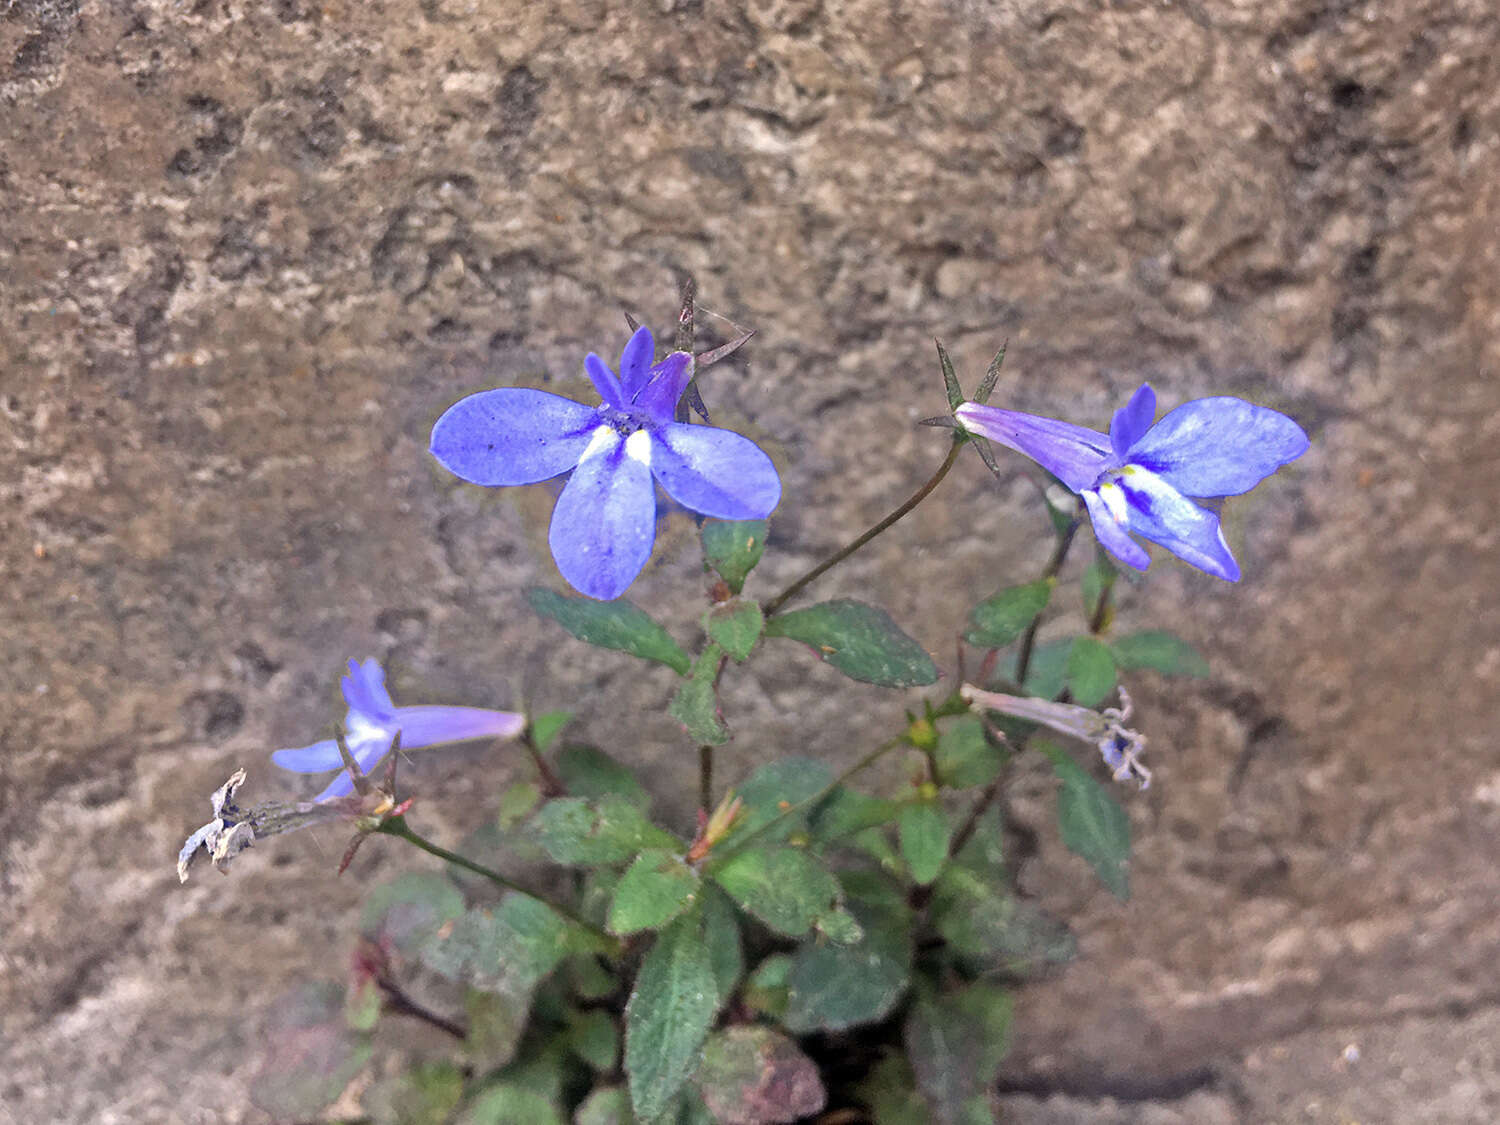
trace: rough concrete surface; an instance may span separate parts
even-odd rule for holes
[[[584,735],[639,763],[688,816],[692,749],[663,711],[671,678],[565,641],[526,609],[522,588],[552,582],[543,489],[492,496],[450,480],[424,454],[429,423],[463,392],[528,378],[581,389],[581,356],[623,343],[623,308],[666,330],[680,279],[695,276],[718,339],[744,324],[760,334],[708,387],[719,417],[766,442],[787,482],[760,591],[776,588],[903,497],[942,456],[942,435],[910,424],[942,409],[930,338],[941,335],[970,381],[1008,337],[1005,402],[1095,425],[1145,376],[1168,405],[1208,393],[1237,393],[1290,412],[1314,435],[1312,453],[1228,511],[1245,580],[1232,588],[1165,558],[1124,594],[1120,626],[1170,624],[1210,655],[1214,678],[1185,687],[1141,675],[1134,684],[1158,782],[1130,805],[1138,842],[1130,904],[1112,901],[1050,834],[1046,778],[1024,770],[1011,795],[1012,818],[1042,836],[1020,878],[1081,935],[1080,961],[1023,992],[1005,1083],[1015,1122],[1490,1122],[1498,1120],[1500,615],[1493,592],[1500,575],[1500,18],[1492,0],[797,0],[521,3],[516,0],[0,0],[0,1119],[21,1122],[261,1122],[245,1098],[257,1034],[274,996],[306,975],[339,976],[362,884],[419,862],[375,845],[337,879],[338,834],[290,836],[178,888],[171,861],[220,781],[244,764],[250,800],[309,791],[267,764],[268,748],[305,743],[338,714],[332,684],[349,655],[385,658],[397,699],[576,708]],[[975,462],[818,592],[871,596],[912,628],[948,669],[964,607],[1042,564],[1044,531],[1023,487],[999,488]],[[794,659],[730,693],[729,778],[788,750],[846,761],[889,731],[916,694],[833,690],[835,673]],[[417,758],[423,827],[456,841],[511,766],[502,750]],[[633,596],[689,638],[696,609],[671,596],[697,584],[690,523],[673,515]]]

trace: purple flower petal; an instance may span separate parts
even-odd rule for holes
[[[1194,503],[1162,478],[1148,471],[1130,467],[1121,472],[1118,482],[1128,507],[1128,525],[1130,530],[1166,548],[1186,561],[1212,575],[1230,581],[1239,581],[1240,570],[1224,539],[1218,516]]]
[[[297,773],[312,773],[341,768],[343,764],[336,741],[330,739],[318,742],[307,747],[296,749],[285,749],[274,751],[271,756],[273,761],[278,767]]]
[[[394,704],[385,686],[383,670],[377,660],[368,657],[362,664],[350,659],[348,664],[349,674],[341,679],[341,692],[350,709],[372,717],[387,718],[394,710]]]
[[[1150,558],[1148,552],[1131,538],[1124,527],[1116,521],[1101,497],[1094,491],[1086,490],[1082,494],[1097,539],[1114,558],[1126,565],[1142,570],[1149,568]]]
[[[966,429],[1024,454],[1036,461],[1073,491],[1080,493],[1092,487],[1111,460],[1110,441],[1106,435],[1079,426],[1034,415],[966,402],[955,413]]]
[[[315,803],[322,803],[332,799],[347,796],[353,793],[354,788],[352,778],[347,770],[342,770],[330,784],[313,799]]]
[[[409,706],[395,709],[394,721],[401,730],[403,747],[413,749],[444,743],[491,737],[515,737],[525,726],[525,716],[514,713],[459,706]]]
[[[625,401],[620,383],[614,372],[600,357],[590,352],[585,359],[585,371],[606,405],[618,408],[622,406]]]
[[[1111,421],[1110,432],[1111,445],[1119,463],[1125,462],[1129,448],[1148,431],[1155,416],[1157,398],[1149,384],[1141,384],[1126,406],[1116,411]]]
[[[1222,396],[1192,401],[1176,408],[1160,420],[1128,451],[1127,462],[1152,471],[1185,496],[1208,497],[1236,495],[1247,491],[1278,468],[1301,456],[1309,447],[1309,439],[1297,423],[1282,413],[1232,397]]]
[[[654,337],[647,327],[640,327],[632,336],[625,346],[621,355],[619,376],[623,402],[633,401],[650,377],[655,354]]]
[[[528,484],[548,479],[570,470],[587,447],[591,433],[600,425],[598,410],[546,392],[519,388],[504,388],[473,394],[452,405],[434,424],[429,451],[449,471],[471,483],[491,486]]]
[[[692,379],[694,370],[693,357],[685,352],[673,352],[650,370],[646,382],[632,397],[633,404],[646,411],[655,422],[662,424],[672,422],[676,405],[687,385]]]
[[[758,519],[767,515],[778,505],[782,487],[772,460],[751,440],[735,432],[710,426],[668,423],[652,433],[651,470],[671,497],[689,509],[720,519]]]
[[[650,556],[655,533],[655,493],[648,461],[651,435],[642,429],[625,440],[611,428],[600,428],[555,505],[548,541],[560,573],[576,590],[603,601],[618,598],[636,577]]]

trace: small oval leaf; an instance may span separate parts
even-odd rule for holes
[[[904,687],[929,685],[937,680],[937,669],[929,655],[881,609],[853,600],[839,599],[771,618],[766,624],[765,635],[785,637],[809,645],[824,660],[852,679],[881,686]]]

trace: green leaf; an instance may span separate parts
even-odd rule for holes
[[[926,886],[935,879],[946,862],[950,836],[950,827],[946,816],[936,801],[920,800],[903,805],[898,817],[898,840],[902,856],[913,881],[920,886]]]
[[[989,1111],[988,1092],[994,1081],[1007,1046],[1012,1004],[1009,992],[1001,986],[978,981],[940,997],[919,999],[908,1016],[904,1036],[914,1075],[933,1112],[933,1120],[940,1125],[967,1125],[987,1118],[978,1114]]]
[[[683,912],[696,900],[700,882],[698,874],[676,853],[662,849],[653,849],[641,853],[620,879],[616,889],[606,928],[612,933],[623,936],[643,930],[659,928]]]
[[[595,1087],[575,1112],[572,1125],[634,1125],[634,1118],[630,1111],[628,1093],[623,1087],[613,1086]]]
[[[603,602],[584,598],[568,597],[542,587],[533,587],[526,592],[528,602],[537,613],[554,620],[576,638],[590,644],[665,664],[685,676],[691,665],[689,657],[659,623],[625,599]]]
[[[944,347],[940,341],[935,341],[950,411],[955,411],[966,400],[950,358]]]
[[[583,1000],[596,1001],[608,997],[617,991],[620,982],[600,963],[598,957],[591,955],[576,955],[569,959],[565,968],[569,992]]]
[[[539,787],[531,782],[520,782],[507,787],[502,793],[497,804],[496,823],[503,831],[510,832],[540,804],[542,797]]]
[[[637,806],[624,797],[607,795],[592,802],[579,797],[560,798],[548,802],[539,812],[536,823],[542,845],[557,863],[575,866],[592,866],[623,863],[646,848],[681,848],[681,842],[649,821]]]
[[[1034,744],[1048,757],[1061,784],[1058,793],[1058,822],[1063,843],[1090,864],[1108,889],[1123,901],[1130,898],[1127,867],[1131,848],[1129,817],[1111,792],[1061,748],[1039,738]]]
[[[1008,645],[1022,636],[1033,620],[1047,608],[1056,580],[1051,578],[1005,589],[975,606],[970,615],[970,627],[964,638],[977,647],[998,648]]]
[[[870,1071],[857,1090],[860,1100],[869,1108],[874,1125],[931,1125],[931,1112],[926,1101],[916,1089],[914,1076],[909,1063],[903,1054],[893,1052],[884,1056]]]
[[[840,945],[852,945],[862,941],[864,934],[863,929],[854,915],[844,908],[838,908],[822,915],[815,920],[815,929],[830,941]]]
[[[840,888],[831,873],[814,857],[801,849],[782,846],[750,847],[711,869],[711,876],[741,907],[777,932],[791,936],[806,935],[818,918],[837,903]]]
[[[1115,660],[1121,669],[1152,669],[1165,675],[1198,678],[1206,677],[1211,673],[1208,663],[1196,649],[1172,633],[1161,631],[1144,631],[1118,638],[1111,645]]]
[[[692,666],[691,672],[669,704],[668,712],[682,723],[693,740],[701,744],[720,745],[728,740],[728,731],[719,716],[717,685],[719,669],[725,654],[718,644],[710,643]]]
[[[380,1080],[364,1093],[359,1104],[373,1125],[444,1125],[463,1097],[464,1080],[461,1072],[448,1062],[416,1063],[411,1068]]]
[[[825,844],[866,829],[890,823],[896,819],[900,806],[898,802],[883,798],[877,798],[842,785],[816,806],[809,829],[813,839]]]
[[[567,1014],[568,1047],[581,1059],[594,1069],[602,1073],[613,1072],[618,1060],[619,1046],[619,1030],[615,1019],[607,1010],[597,1009],[573,1010]]]
[[[1038,644],[1033,650],[1026,678],[1022,685],[1023,693],[1048,700],[1055,699],[1065,688],[1068,660],[1074,641],[1071,637]],[[1014,681],[1015,661],[1007,661],[1010,678]]]
[[[792,965],[792,956],[779,953],[767,956],[748,977],[742,995],[743,1003],[752,1010],[760,1012],[779,1022],[783,1020],[788,1004],[789,976]]]
[[[510,995],[527,994],[570,952],[574,952],[585,939],[574,926],[542,902],[525,894],[511,893],[494,908],[473,908],[432,937],[420,951],[420,958],[427,967],[442,976],[487,991]]]
[[[743,661],[749,656],[764,627],[764,618],[760,607],[756,602],[736,599],[713,606],[702,617],[703,628],[710,640],[718,644],[734,661]]]
[[[705,559],[728,585],[732,593],[739,594],[748,575],[760,560],[764,548],[767,526],[766,520],[740,521],[725,521],[711,520],[704,523],[701,535]]]
[[[717,1010],[717,986],[710,957],[695,916],[687,916],[660,932],[641,964],[626,1011],[625,1066],[635,1115],[646,1123],[666,1112],[681,1087],[691,1078],[699,1063],[700,1051]]]
[[[643,811],[651,804],[650,795],[632,771],[601,750],[588,745],[568,745],[558,753],[555,763],[555,770],[571,795],[591,799],[615,796],[621,797]]]
[[[512,995],[469,988],[464,995],[467,1033],[464,1043],[465,1053],[479,1070],[487,1071],[503,1065],[514,1057],[531,1013],[531,993],[527,991]]]
[[[718,987],[719,1007],[723,1006],[733,994],[744,971],[744,962],[739,918],[731,902],[716,886],[709,884],[703,888],[702,905],[704,938]]]
[[[853,600],[839,599],[771,618],[766,624],[766,635],[785,637],[809,645],[823,659],[852,679],[881,686],[902,687],[928,685],[937,680],[937,670],[928,654],[881,609]]]
[[[458,1119],[457,1125],[516,1125],[523,1122],[527,1125],[566,1125],[566,1120],[559,1108],[545,1096],[511,1083],[504,1083],[488,1089],[475,1100]]]
[[[939,734],[934,754],[937,781],[947,788],[962,789],[987,785],[998,776],[1004,761],[1004,751],[991,743],[978,716],[969,714],[946,723]]]
[[[895,907],[854,900],[847,907],[864,932],[861,940],[849,946],[815,939],[804,942],[794,953],[787,978],[787,998],[783,1024],[795,1034],[807,1034],[818,1030],[837,1031],[881,1020],[893,1010],[909,985],[913,956],[909,911],[899,899]]]
[[[277,1119],[300,1119],[314,1116],[337,1098],[364,1067],[372,1053],[368,1035],[351,1031],[344,1022],[344,988],[331,981],[300,987],[273,1004],[271,1019],[264,1035],[260,1066],[250,1082],[250,1101]]]
[[[714,1119],[727,1125],[778,1125],[816,1115],[827,1102],[817,1065],[789,1038],[766,1026],[740,1025],[712,1034],[704,1044],[702,1062],[696,1080],[698,1090]]]
[[[729,841],[747,837],[791,808],[811,799],[827,788],[832,780],[832,773],[824,763],[809,759],[792,757],[775,760],[759,768],[736,790],[742,802],[742,811]],[[765,842],[784,840],[794,831],[806,831],[811,808],[786,818],[758,840]]]
[[[1095,707],[1105,700],[1114,690],[1117,675],[1115,662],[1108,647],[1095,636],[1086,635],[1076,638],[1068,654],[1066,672],[1067,685],[1075,702],[1084,707]]]
[[[361,919],[361,934],[369,940],[403,954],[411,954],[421,947],[446,923],[462,915],[465,908],[464,895],[441,873],[412,872],[377,887],[366,897]]]
[[[573,717],[572,713],[567,711],[551,711],[535,717],[531,721],[531,736],[538,750],[544,753],[557,735]]]

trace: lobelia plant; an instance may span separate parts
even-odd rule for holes
[[[1074,954],[1071,934],[1013,887],[1001,806],[1011,765],[1029,751],[1055,772],[1060,837],[1118,897],[1128,897],[1129,818],[1110,787],[1048,732],[1093,745],[1114,781],[1151,781],[1120,672],[1207,675],[1201,656],[1165,631],[1113,635],[1114,558],[1142,570],[1150,560],[1135,533],[1221,579],[1240,578],[1214,514],[1188,498],[1237,495],[1307,450],[1307,436],[1284,414],[1228,397],[1190,401],[1154,424],[1155,394],[1143,385],[1105,432],[989,406],[1004,350],[968,399],[941,344],[937,352],[948,399],[949,452],[930,479],[882,521],[776,594],[746,594],[782,490],[772,461],[747,437],[708,425],[694,375],[749,339],[694,357],[692,289],[686,291],[675,350],[658,359],[650,331],[635,329],[614,372],[592,354],[584,366],[603,402],[596,408],[537,391],[503,387],[459,400],[434,425],[430,451],[453,474],[481,486],[530,484],[572,471],[555,508],[549,542],[562,577],[585,598],[533,588],[530,605],[580,641],[668,667],[679,681],[669,708],[698,750],[698,820],[690,832],[651,815],[652,796],[629,768],[624,737],[607,751],[562,738],[571,715],[394,705],[376,661],[351,662],[341,685],[348,713],[335,738],[271,756],[292,772],[344,771],[312,801],[236,805],[242,770],[211,796],[214,819],[191,836],[178,859],[181,879],[203,853],[221,870],[256,839],[315,824],[349,823],[354,847],[374,834],[399,838],[445,861],[442,870],[409,873],[370,892],[346,981],[301,991],[277,1009],[252,1097],[270,1114],[290,1121],[358,1102],[357,1122],[471,1125],[653,1123],[964,1125],[997,1120],[993,1088],[1005,1050],[1014,990]],[[1038,481],[1055,533],[1039,576],[982,599],[967,616],[956,674],[846,771],[800,756],[765,762],[732,791],[718,788],[714,753],[730,736],[719,703],[720,680],[791,640],[853,680],[895,688],[930,687],[940,680],[934,660],[880,608],[843,597],[788,610],[807,586],[922,503],[969,446],[1004,477],[986,439],[1025,453],[1055,479]],[[517,739],[537,773],[499,793],[489,823],[455,852],[418,835],[398,794],[395,750],[479,738]],[[657,484],[698,513],[709,596],[691,652],[652,616],[621,597],[652,553]],[[1083,629],[1037,643],[1086,513],[1101,547],[1082,574]],[[451,1053],[371,1070],[381,1020],[417,1018],[453,1044]],[[910,784],[878,795],[855,787],[856,775],[893,753],[912,759]],[[384,758],[383,783],[364,776]]]

